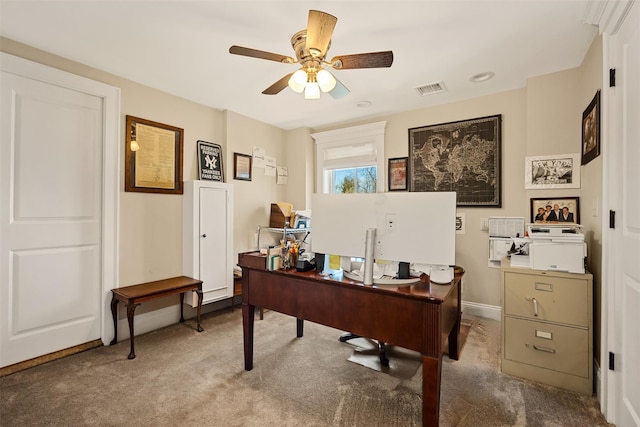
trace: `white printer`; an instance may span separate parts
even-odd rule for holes
[[[585,263],[584,259],[587,254],[587,248],[584,239],[584,235],[581,231],[582,226],[575,224],[527,224],[528,237],[532,240],[529,246],[530,267],[533,269],[542,270],[562,271],[573,273],[585,273]]]

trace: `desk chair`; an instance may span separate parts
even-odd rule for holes
[[[376,340],[378,344],[378,352],[380,361],[382,366],[389,367],[389,361],[387,357],[386,358],[385,347],[386,347],[384,342]],[[339,342],[346,342],[352,339],[361,338],[361,336],[348,332],[339,337]]]

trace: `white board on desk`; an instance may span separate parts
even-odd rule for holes
[[[455,192],[404,192],[400,193],[315,194],[312,197],[312,221],[313,229],[311,250],[314,252],[364,258],[366,230],[370,228],[376,228],[376,242],[374,256],[378,259],[438,265],[455,265],[455,232],[456,198]]]

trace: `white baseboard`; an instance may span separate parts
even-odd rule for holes
[[[499,321],[501,321],[501,307],[478,303],[472,302],[468,302],[462,301],[463,318],[465,314],[487,318]]]

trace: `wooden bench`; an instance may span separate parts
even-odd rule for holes
[[[184,322],[183,311],[184,293],[190,291],[196,292],[198,297],[197,314],[197,332],[203,332],[200,322],[201,308],[203,299],[202,286],[203,281],[184,276],[172,278],[113,289],[112,288],[113,297],[112,295],[111,308],[114,325],[114,337],[110,344],[113,345],[117,343],[117,307],[119,301],[123,301],[127,309],[127,315],[130,334],[130,352],[128,359],[135,359],[134,344],[134,325],[133,320],[136,307],[145,301],[168,296],[180,293],[180,322]]]

